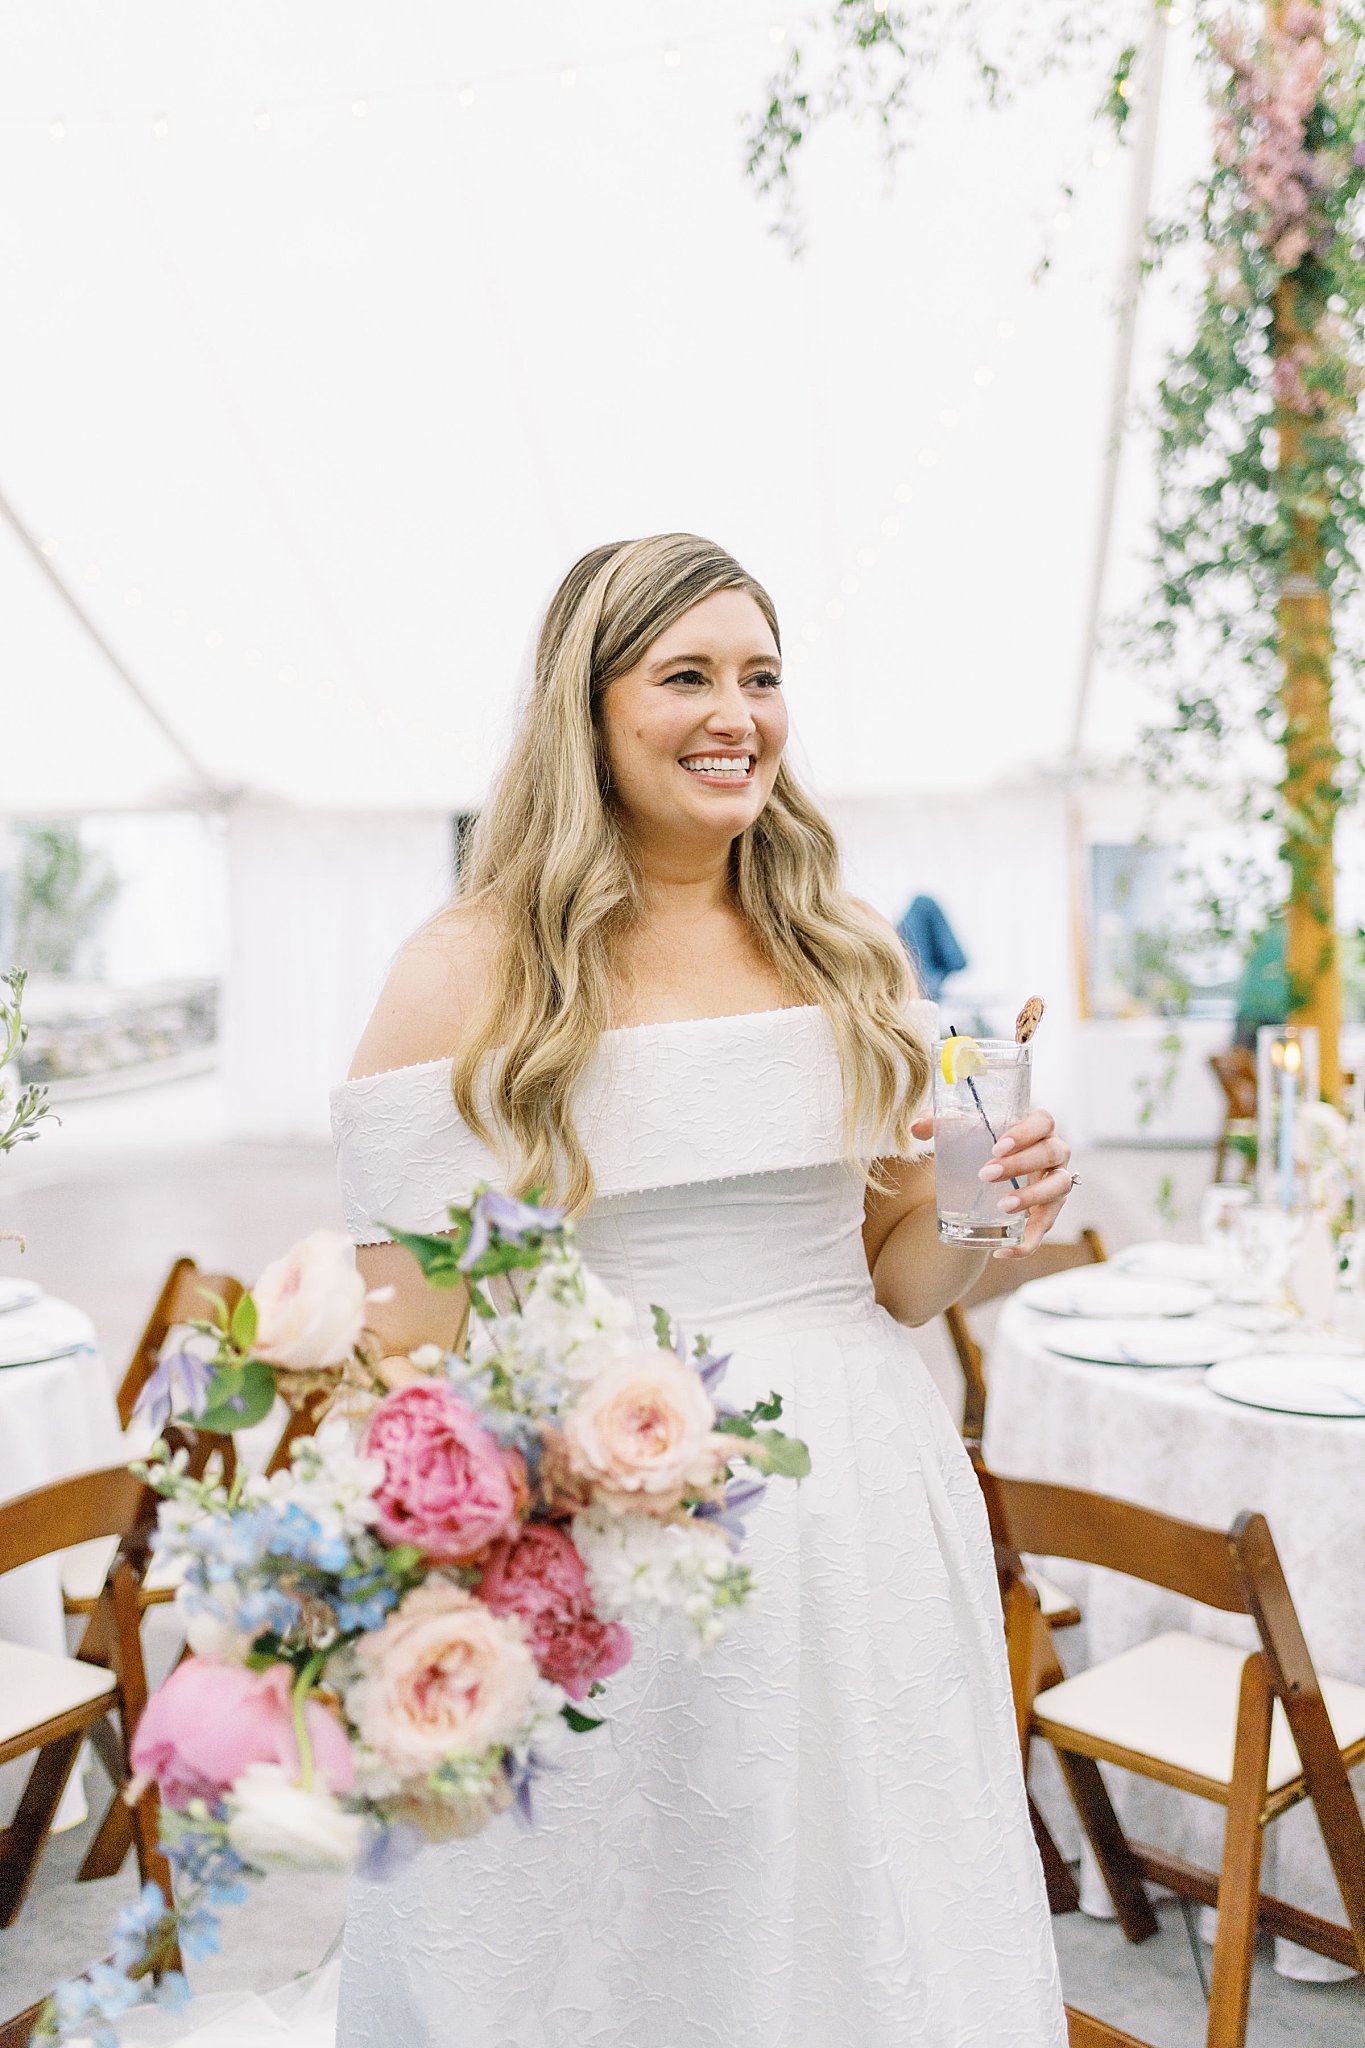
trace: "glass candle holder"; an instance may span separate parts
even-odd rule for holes
[[[1293,1212],[1308,1206],[1307,1172],[1297,1134],[1304,1106],[1319,1101],[1319,1045],[1317,1028],[1270,1025],[1260,1027],[1257,1034],[1257,1187],[1260,1203]]]

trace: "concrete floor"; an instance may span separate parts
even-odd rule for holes
[[[0,1272],[25,1272],[93,1314],[112,1371],[120,1370],[171,1257],[183,1250],[246,1279],[310,1228],[340,1224],[329,1150],[324,1145],[246,1146],[226,1140],[213,1079],[198,1078],[156,1091],[70,1105],[62,1126],[0,1165],[0,1227],[22,1230],[28,1250],[0,1245]],[[1180,1910],[1168,1902],[1158,1938],[1132,1949],[1114,1925],[1071,1914],[1055,1924],[1067,2000],[1163,2048],[1198,2048],[1204,2037],[1203,1997]],[[0,2016],[14,2012],[101,1952],[110,1918],[136,1888],[132,1867],[96,1886],[71,1883],[90,1824],[52,1841],[34,1890],[15,1928],[0,1934]],[[228,1953],[193,1969],[196,1990],[271,1989],[320,1964],[337,1935],[344,1909],[345,1880],[307,1875],[274,1877],[228,1918]],[[1075,1225],[1095,1224],[1112,1248],[1168,1230],[1188,1237],[1209,1168],[1207,1153],[1098,1150],[1077,1162],[1085,1183],[1074,1199]],[[1365,2048],[1365,1984],[1311,1986],[1276,1978],[1267,1951],[1258,1959],[1248,2041],[1255,2048]],[[925,1355],[950,1402],[960,1398],[956,1369],[936,1330],[923,1333]],[[149,1661],[160,1667],[171,1654],[170,1618],[164,1610],[149,1618]],[[93,1807],[100,1810],[106,1787],[97,1765],[87,1779]]]

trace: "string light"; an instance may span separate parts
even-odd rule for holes
[[[152,122],[152,132],[155,139],[161,141],[168,139],[170,134],[170,122],[165,116],[159,116]]]
[[[666,67],[672,69],[680,68],[682,61],[682,52],[677,49],[667,49],[664,53],[664,62]]]
[[[49,128],[50,139],[54,142],[60,142],[66,138],[66,122],[59,118],[52,121]]]
[[[469,107],[475,104],[476,98],[476,90],[471,86],[466,86],[459,89],[457,96],[458,104],[463,107]]]
[[[358,119],[363,119],[367,117],[369,112],[368,102],[362,98],[358,98],[351,103],[351,114]]]
[[[269,130],[272,125],[272,117],[268,109],[262,107],[257,109],[253,118],[254,126],[257,131],[263,133]]]
[[[571,88],[577,84],[577,69],[573,67],[566,67],[560,71],[560,79],[561,85],[567,88]]]

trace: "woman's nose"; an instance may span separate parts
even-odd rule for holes
[[[735,684],[717,695],[712,704],[705,722],[708,730],[719,736],[723,734],[737,738],[750,738],[756,730],[751,705],[739,685]]]

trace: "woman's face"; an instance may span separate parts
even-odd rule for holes
[[[646,843],[726,846],[755,820],[771,794],[789,725],[780,687],[781,663],[775,640],[760,608],[746,592],[726,589],[707,598],[677,619],[649,648],[638,663],[607,686],[600,709],[612,791],[631,836]]]

